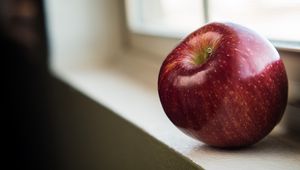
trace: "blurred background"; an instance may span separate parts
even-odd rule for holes
[[[4,121],[6,122],[4,130],[8,136],[7,158],[13,162],[9,165],[14,169],[73,169],[71,165],[65,165],[65,160],[72,161],[81,159],[80,154],[72,149],[78,147],[84,132],[80,132],[80,126],[74,122],[84,119],[87,125],[91,120],[81,117],[86,110],[91,113],[102,112],[109,115],[109,111],[103,108],[95,109],[95,104],[88,104],[87,99],[71,89],[55,78],[50,70],[56,66],[77,65],[84,63],[96,63],[101,65],[112,60],[129,51],[142,51],[155,57],[145,59],[154,61],[152,63],[160,63],[169,50],[182,38],[190,32],[210,21],[228,21],[240,23],[251,28],[268,37],[277,48],[285,62],[288,73],[290,86],[288,111],[299,115],[300,102],[299,97],[300,67],[300,1],[296,0],[230,0],[226,1],[206,0],[154,0],[150,1],[142,0],[111,1],[99,0],[77,0],[73,2],[54,0],[0,0],[0,41],[1,55],[4,60],[2,64],[5,103],[2,113],[5,117]],[[288,121],[288,126],[299,133],[299,116],[292,116]],[[102,157],[100,162],[106,165],[102,167],[112,167],[114,156]],[[103,121],[101,128],[108,128],[113,125]],[[67,107],[75,104],[84,108],[79,109]],[[72,144],[68,151],[60,148]],[[61,138],[68,144],[60,146]],[[62,118],[61,114],[71,116],[71,121],[66,116]],[[110,129],[109,133],[114,133],[114,129]],[[111,124],[116,123],[114,117]],[[56,131],[64,131],[58,135]],[[76,159],[72,157],[66,158],[72,154]],[[99,141],[103,140],[100,135]],[[105,153],[110,154],[106,149]],[[59,153],[64,151],[69,153]],[[94,165],[92,169],[99,165]],[[103,142],[109,143],[109,140]],[[76,142],[72,142],[73,138]]]

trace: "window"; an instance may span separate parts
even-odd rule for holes
[[[198,28],[207,21],[226,21],[239,23],[255,30],[266,36],[272,40],[278,40],[288,42],[292,42],[300,47],[300,0],[230,0],[226,1],[208,0],[154,0],[150,1],[146,0],[127,0],[126,2],[127,14],[130,30],[134,32],[147,34],[168,36],[181,37]]]
[[[203,5],[200,0],[162,0],[126,0],[127,17],[129,18],[129,27],[132,31],[140,33],[171,36],[180,37],[193,30],[197,29],[199,26],[204,24]]]

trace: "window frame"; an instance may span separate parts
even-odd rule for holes
[[[171,33],[153,31],[145,29],[137,29],[130,26],[132,24],[129,18],[133,15],[128,9],[128,1],[125,1],[124,6],[125,4],[126,22],[127,36],[132,47],[132,48],[144,50],[148,52],[162,56],[166,55],[175,45],[179,43],[180,40],[184,38],[188,34],[180,34],[171,32]],[[293,52],[300,53],[300,41],[288,41],[271,39],[267,39],[274,45],[277,50],[282,51]],[[203,4],[204,14],[204,24],[211,22],[209,16],[209,4],[208,0],[202,0]],[[149,44],[155,44],[161,48],[155,48],[155,51]],[[168,46],[167,42],[171,43]]]

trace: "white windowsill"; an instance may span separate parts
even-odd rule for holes
[[[156,88],[156,77],[158,73],[158,66],[155,66],[148,62],[138,58],[139,54],[138,52],[129,57],[125,55],[119,63],[103,65],[101,67],[89,66],[75,68],[57,67],[52,66],[52,72],[55,76],[93,100],[110,109],[115,113],[144,131],[148,134],[179,154],[184,158],[190,160],[197,165],[206,169],[300,169],[300,144],[290,136],[286,134],[279,126],[268,136],[258,144],[248,148],[239,150],[220,150],[209,147],[185,135],[176,128],[168,119],[164,113],[159,101]],[[150,71],[154,69],[156,72]]]

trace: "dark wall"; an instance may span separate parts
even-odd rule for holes
[[[10,169],[54,169],[55,163],[53,153],[53,146],[51,134],[51,125],[49,117],[49,113],[47,91],[50,76],[47,70],[47,48],[44,19],[43,5],[42,1],[34,0],[0,0],[0,52],[2,61],[1,72],[2,82],[4,86],[3,91],[4,106],[1,112],[4,116],[5,131],[7,135],[6,146],[8,162]]]

